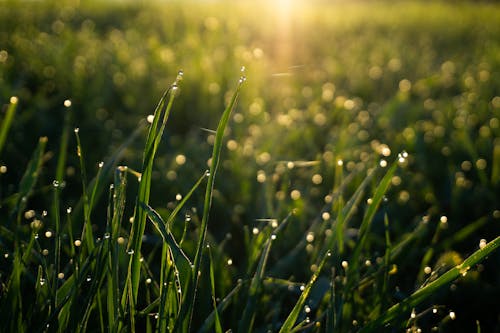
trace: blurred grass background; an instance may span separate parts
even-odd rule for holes
[[[301,238],[325,203],[325,197],[339,173],[338,160],[342,160],[345,175],[375,166],[381,158],[392,158],[405,149],[410,155],[406,166],[393,180],[384,210],[389,214],[395,239],[412,231],[423,218],[435,224],[445,215],[448,224],[435,243],[434,264],[441,254],[464,256],[472,252],[483,238],[489,240],[499,235],[500,123],[500,6],[495,2],[349,1],[285,2],[179,1],[165,2],[44,2],[2,1],[0,8],[0,103],[7,104],[11,96],[19,97],[18,111],[0,160],[8,171],[0,175],[1,201],[13,193],[40,135],[50,138],[40,187],[29,207],[39,211],[49,208],[50,192],[56,160],[52,153],[57,149],[65,114],[71,111],[71,123],[79,128],[89,173],[95,173],[99,161],[108,159],[153,109],[162,92],[182,69],[185,76],[155,166],[151,205],[160,211],[172,209],[177,193],[186,193],[206,167],[218,119],[231,94],[241,66],[245,66],[248,78],[226,137],[227,143],[218,180],[209,231],[215,243],[227,239],[226,254],[234,262],[227,279],[235,279],[248,273],[239,270],[249,254],[241,247],[245,228],[262,227],[258,219],[282,217],[293,208],[300,212],[284,243],[278,243],[273,260],[285,255]],[[499,330],[499,255],[493,256],[473,282],[465,281],[439,296],[462,314],[450,326],[472,328],[479,317],[485,329]],[[77,155],[70,153],[63,206],[74,206],[80,197]],[[415,287],[419,260],[402,260],[396,285],[404,295]],[[139,138],[125,150],[121,163],[139,170],[143,143]],[[309,277],[307,250],[297,264],[282,271],[300,282]],[[372,258],[378,257],[377,248],[384,248],[383,215],[376,219]],[[429,231],[407,256],[419,259],[431,242],[433,234]],[[203,196],[195,193],[188,214],[194,214],[202,208]],[[474,226],[462,239],[457,232],[468,225]],[[62,105],[65,99],[73,101],[69,111]],[[219,290],[225,295],[228,284],[220,282]],[[347,186],[352,194],[360,178]],[[95,219],[95,229],[103,230],[104,224]]]

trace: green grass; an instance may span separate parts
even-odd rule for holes
[[[403,1],[395,3],[357,1],[297,5],[288,12],[265,3],[86,3],[81,5],[13,2],[0,8],[0,202],[0,306],[3,316],[0,331],[227,332],[289,332],[470,331],[496,331],[500,325],[495,311],[499,290],[499,135],[500,7],[493,3]]]

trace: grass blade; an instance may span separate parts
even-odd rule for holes
[[[11,97],[9,106],[7,108],[6,114],[2,122],[2,125],[0,129],[0,157],[10,128],[16,112],[18,100],[17,97]]]
[[[284,333],[291,332],[293,329],[299,315],[302,310],[307,299],[310,293],[312,288],[323,268],[326,262],[331,256],[331,252],[328,251],[324,256],[318,266],[318,268],[312,276],[300,296],[297,302],[285,321],[281,328],[279,332]]]
[[[418,290],[401,302],[394,305],[383,314],[363,327],[359,332],[371,332],[376,331],[401,314],[408,312],[429,297],[436,293],[437,290],[447,285],[462,275],[465,275],[471,267],[478,264],[499,247],[500,247],[500,236],[499,236],[482,248],[475,252],[460,264],[449,270],[435,280],[431,282],[424,287]]]

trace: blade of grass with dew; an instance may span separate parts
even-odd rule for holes
[[[244,282],[240,282],[221,300],[217,306],[217,309],[211,312],[211,314],[206,318],[198,332],[199,333],[204,333],[212,331],[212,326],[215,324],[216,310],[218,314],[222,314],[232,302],[234,297],[240,290],[245,283]]]
[[[215,293],[215,286],[214,269],[212,253],[210,248],[208,248],[210,272],[210,278],[211,294],[212,302],[214,309],[214,324],[215,328],[214,329],[216,333],[222,333],[222,326],[220,320],[219,314],[217,309],[217,305]]]
[[[310,293],[312,288],[316,281],[324,266],[326,262],[331,256],[331,252],[329,250],[324,256],[319,264],[317,269],[312,276],[302,292],[297,302],[280,329],[279,333],[284,333],[292,331],[298,318],[300,313],[303,309],[305,303]]]
[[[394,305],[379,317],[375,318],[362,328],[359,332],[374,332],[382,328],[385,324],[389,323],[394,319],[403,313],[408,312],[422,302],[436,293],[438,289],[442,288],[455,280],[459,277],[465,275],[471,267],[478,264],[500,247],[500,236],[499,236],[487,244],[483,248],[476,251],[462,262],[422,288],[417,290],[411,295],[402,301]]]
[[[84,218],[82,234],[81,238],[89,252],[93,250],[94,246],[94,242],[90,219],[90,214],[89,197],[88,199],[86,172],[84,161],[83,151],[79,135],[79,128],[75,128],[74,131],[77,142],[77,156],[79,157],[82,188],[83,198]]]
[[[373,196],[371,204],[368,207],[361,223],[359,230],[359,238],[354,248],[350,261],[350,266],[348,272],[348,287],[351,287],[356,280],[355,276],[357,275],[359,266],[359,259],[368,235],[368,232],[376,212],[386,193],[390,186],[393,175],[398,165],[395,161],[386,173],[378,185]],[[348,291],[350,288],[346,288]]]
[[[130,237],[127,250],[131,255],[129,265],[129,270],[130,278],[126,281],[132,283],[131,287],[126,287],[122,299],[122,305],[125,309],[124,301],[126,300],[125,294],[131,291],[130,302],[135,304],[137,299],[140,279],[141,264],[140,260],[141,254],[142,239],[146,223],[146,219],[147,213],[139,203],[148,204],[150,195],[151,179],[154,158],[158,147],[178,89],[178,82],[182,79],[182,74],[180,71],[177,78],[174,82],[165,92],[155,110],[153,121],[150,127],[145,145],[142,169],[134,215],[134,221],[132,225]],[[163,116],[160,128],[158,126],[161,116]]]
[[[240,90],[245,81],[245,77],[241,76],[235,91],[228,105],[222,115],[217,128],[211,160],[210,172],[206,189],[204,202],[204,206],[199,238],[195,255],[192,278],[184,296],[179,316],[180,320],[176,324],[174,331],[181,331],[186,332],[190,331],[191,319],[196,295],[196,291],[198,283],[198,272],[201,267],[201,258],[205,240],[208,225],[208,221],[211,205],[216,173],[218,169],[220,156],[223,144],[223,136],[231,114],[236,105]]]
[[[110,251],[108,251],[108,262],[109,268],[107,274],[107,306],[109,331],[116,332],[118,328],[118,320],[121,306],[120,301],[119,278],[119,245],[117,240],[119,236],[120,227],[124,212],[126,199],[127,174],[123,167],[117,167],[115,173],[114,185],[110,189],[110,193],[108,213],[108,224],[105,236],[110,243]]]
[[[262,286],[264,277],[265,270],[271,247],[274,240],[279,232],[283,230],[293,213],[294,212],[288,214],[280,224],[268,238],[263,249],[254,275],[251,281],[248,293],[248,299],[239,324],[238,332],[251,332],[253,328],[253,325],[257,309],[257,298]]]
[[[153,209],[149,206],[141,202],[140,205],[146,212],[150,220],[159,232],[162,237],[164,242],[168,244],[172,252],[175,263],[179,270],[179,272],[184,279],[187,279],[190,275],[191,266],[191,262],[187,256],[177,243],[171,232],[167,230],[165,223],[159,214]]]
[[[9,105],[7,108],[6,114],[3,120],[2,121],[2,125],[0,129],[0,158],[2,153],[4,145],[6,141],[7,136],[16,112],[18,101],[17,97],[12,97]]]

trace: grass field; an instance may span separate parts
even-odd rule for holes
[[[300,1],[104,2],[0,1],[0,105],[0,332],[62,331],[161,332],[402,332],[500,332],[500,237],[500,6],[494,2],[366,1]]]

